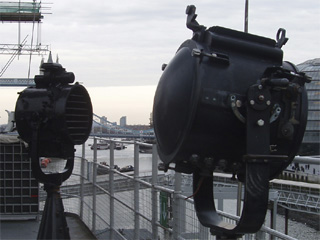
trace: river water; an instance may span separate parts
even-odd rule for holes
[[[289,236],[299,239],[304,240],[311,240],[320,239],[320,231],[315,230],[314,228],[310,227],[303,222],[299,222],[289,218],[288,227],[289,225]],[[130,165],[134,166],[134,158],[133,160],[134,152],[134,148],[132,144],[128,144],[126,149],[122,150],[115,150],[114,154],[115,158],[115,165],[118,165],[120,168],[126,166]],[[151,154],[139,154],[139,169],[140,173],[144,173],[151,172],[152,164],[152,159]],[[224,200],[224,207],[223,211],[236,215],[236,200]],[[110,154],[110,150],[97,150],[97,162],[105,162],[109,165]],[[285,224],[285,220],[284,216],[278,214],[276,220],[276,229],[284,234]],[[90,147],[94,140],[90,139],[85,143],[86,153],[86,159],[93,160],[93,152]],[[266,216],[265,225],[270,228],[270,211],[268,211]],[[81,156],[82,150],[82,146],[76,146],[76,156]]]

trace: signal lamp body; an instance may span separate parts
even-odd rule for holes
[[[277,41],[267,38],[220,27],[212,27],[208,29],[195,21],[195,6],[187,6],[187,27],[193,31],[193,38],[182,43],[174,57],[165,68],[158,85],[154,99],[153,119],[159,155],[167,170],[170,163],[175,163],[175,171],[194,174],[195,206],[198,218],[203,225],[211,228],[212,233],[225,237],[233,238],[246,233],[258,231],[263,223],[268,203],[268,182],[288,166],[297,152],[303,137],[307,118],[307,96],[304,84],[309,81],[308,77],[298,72],[295,66],[288,62],[283,62],[283,53],[280,47],[287,42],[284,29],[279,29]],[[237,225],[224,224],[216,212],[213,200],[213,171],[218,169],[236,175],[240,181],[245,182],[245,200],[241,219]]]
[[[86,141],[90,133],[92,124],[92,106],[89,94],[83,86],[77,83],[71,86],[75,78],[73,73],[65,71],[60,64],[52,63],[45,63],[41,66],[44,71],[44,75],[39,75],[35,76],[35,80],[36,86],[27,88],[20,93],[16,104],[15,115],[17,129],[21,138],[30,145],[30,153],[32,160],[33,172],[35,176],[40,182],[49,183],[54,183],[54,185],[59,185],[70,176],[73,168],[74,154],[74,145],[82,144]],[[62,158],[67,159],[65,171],[61,174],[46,174],[42,173],[39,162],[39,157],[45,157]]]

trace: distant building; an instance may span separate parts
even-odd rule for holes
[[[127,125],[126,120],[126,116],[124,116],[120,118],[120,125],[121,127],[125,127]]]
[[[101,125],[102,124],[107,122],[107,118],[108,117],[102,116],[100,120]]]
[[[150,127],[153,127],[153,112],[150,113],[150,119],[149,117],[150,123]]]
[[[297,65],[299,71],[303,72],[312,78],[311,82],[305,84],[308,96],[308,119],[306,129],[300,150],[298,154],[301,155],[319,155],[320,153],[320,100],[319,96],[320,92],[320,58],[319,58],[309,60]]]

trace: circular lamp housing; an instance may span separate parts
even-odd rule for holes
[[[212,27],[208,29],[196,22],[195,6],[191,5],[186,8],[187,18],[187,27],[193,31],[193,38],[183,43],[172,60],[166,67],[160,79],[154,100],[153,120],[159,155],[166,169],[171,168],[178,172],[193,173],[193,194],[195,210],[201,224],[206,227],[220,239],[236,239],[244,234],[257,232],[264,222],[268,204],[269,181],[288,166],[297,152],[305,130],[307,115],[307,96],[304,84],[309,81],[308,77],[298,71],[294,65],[282,60],[283,54],[281,47],[287,40],[284,29],[279,29],[276,41],[267,38],[220,27]],[[213,172],[219,169],[235,175],[244,183],[244,199],[240,218],[236,224],[224,222],[217,212],[214,201]],[[168,166],[173,162],[176,166]]]
[[[248,133],[252,132],[261,125],[268,124],[268,133],[270,140],[267,147],[271,151],[264,151],[265,155],[277,155],[288,156],[285,161],[275,161],[270,169],[270,179],[281,172],[291,161],[297,152],[304,133],[307,115],[307,97],[304,85],[304,81],[297,77],[298,73],[294,65],[282,61],[283,52],[274,40],[233,30],[220,27],[212,27],[199,35],[195,34],[193,39],[185,41],[179,48],[174,57],[165,68],[158,85],[154,99],[153,116],[154,127],[157,141],[159,156],[167,167],[171,163],[176,163],[175,170],[181,172],[190,173],[201,170],[221,168],[225,172],[236,173],[241,176],[246,169],[242,159],[249,152]],[[256,126],[248,126],[248,109],[252,109],[253,113],[259,115],[261,111],[267,111],[267,119],[256,119]]]
[[[92,124],[92,106],[89,94],[83,86],[77,83],[73,85],[74,77],[73,73],[66,73],[60,64],[46,64],[42,66],[45,70],[44,75],[39,75],[35,77],[36,87],[30,87],[21,92],[16,104],[15,117],[17,129],[21,138],[29,144],[32,140],[33,135],[37,132],[40,155],[55,157],[62,157],[73,156],[74,150],[72,146],[82,144],[87,140],[90,133]]]

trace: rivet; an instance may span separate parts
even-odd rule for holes
[[[263,101],[265,99],[264,95],[259,95],[259,97],[258,97],[260,101]]]
[[[237,100],[236,103],[236,105],[238,108],[242,106],[242,102],[239,100]]]
[[[260,126],[264,126],[264,120],[260,119],[257,121],[257,125]]]

